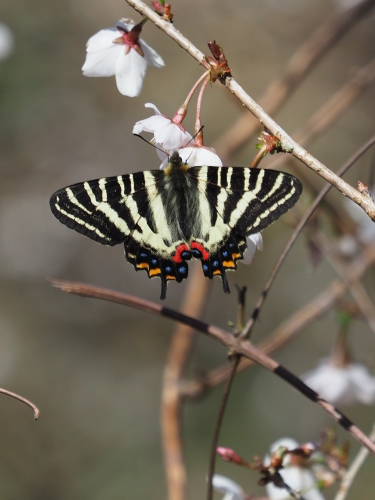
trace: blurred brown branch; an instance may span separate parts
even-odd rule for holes
[[[262,96],[258,100],[259,105],[269,114],[273,115],[287,100],[295,89],[335,43],[339,41],[347,32],[351,28],[367,14],[375,4],[375,0],[370,0],[356,4],[344,12],[338,12],[328,19],[314,31],[310,37],[301,45],[286,64],[283,74],[269,85]],[[214,147],[225,164],[231,162],[231,158],[239,148],[243,146],[259,128],[259,122],[252,116],[245,112],[234,124],[215,141]]]
[[[365,66],[356,70],[349,79],[327,102],[322,105],[306,123],[306,124],[292,134],[298,143],[304,147],[307,147],[315,139],[325,132],[363,93],[375,80],[375,58]],[[296,171],[296,164],[290,157],[283,154],[274,155],[267,165],[267,168],[274,169],[284,168],[288,164]],[[343,217],[340,210],[337,210],[335,205],[326,200],[325,202],[334,214],[338,224],[344,232],[349,232],[352,225],[351,221]],[[307,186],[315,192],[319,190],[317,179],[311,176],[307,176],[304,170],[298,169],[298,176],[303,183],[305,188]]]
[[[161,403],[161,426],[168,496],[168,498],[175,500],[184,500],[187,494],[186,489],[187,476],[184,455],[184,446],[182,440],[182,408],[184,396],[180,389],[181,381],[185,375],[186,368],[189,361],[194,339],[194,329],[187,325],[178,323],[175,328],[169,348],[164,373]],[[205,305],[209,282],[202,274],[200,266],[192,266],[191,272],[182,303],[181,311],[190,316],[200,317]]]
[[[343,479],[338,492],[334,499],[335,500],[345,500],[347,497],[350,488],[356,476],[363,464],[367,457],[369,453],[366,448],[361,448],[352,463],[350,467],[347,471]],[[373,440],[375,439],[375,425],[374,425],[369,438]]]
[[[263,352],[269,354],[279,349],[284,346],[290,341],[304,328],[321,317],[340,301],[347,292],[349,283],[355,280],[360,279],[369,268],[375,264],[375,244],[366,248],[364,257],[360,257],[346,267],[346,277],[345,281],[338,279],[333,281],[327,288],[327,289],[318,295],[309,303],[293,314],[262,342],[256,346]],[[231,372],[231,367],[227,363],[212,370],[202,377],[198,377],[189,381],[184,381],[181,389],[186,397],[192,398],[198,397],[207,389],[213,388],[227,380]],[[242,359],[238,368],[237,372],[240,372],[255,364],[252,360]]]
[[[247,341],[243,341],[222,329],[186,315],[175,310],[130,295],[85,284],[53,279],[51,285],[66,292],[82,296],[96,298],[130,306],[140,310],[162,316],[180,322],[193,328],[222,344],[228,349],[252,360],[278,376],[320,407],[357,440],[361,444],[369,449],[375,457],[375,444],[351,421],[332,405],[322,398],[288,370]]]
[[[375,220],[375,203],[370,199],[341,179],[322,163],[311,155],[303,148],[265,112],[259,104],[251,98],[239,84],[231,77],[227,77],[221,81],[229,91],[236,96],[243,105],[274,135],[280,140],[283,150],[289,153],[299,160],[316,173],[356,203],[368,214],[371,219]],[[170,24],[162,19],[141,0],[127,0],[125,1],[143,15],[148,18],[158,27],[183,48],[206,69],[204,54],[199,51],[193,44]],[[361,5],[373,3],[372,1],[368,0]]]

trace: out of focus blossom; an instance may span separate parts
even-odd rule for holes
[[[125,19],[116,23],[116,27],[101,30],[89,39],[87,45],[87,53],[85,62],[82,68],[83,74],[90,77],[104,77],[115,76],[118,89],[121,94],[134,97],[140,94],[148,65],[158,68],[164,67],[164,61],[150,46],[139,37],[142,27],[143,21],[137,25],[129,19]]]
[[[170,153],[184,147],[192,140],[192,136],[188,133],[180,122],[180,117],[171,119],[161,114],[157,107],[151,103],[146,103],[145,107],[153,109],[155,113],[155,115],[149,118],[138,121],[133,128],[133,134],[141,134],[141,132],[146,132],[154,134],[154,142],[160,147],[167,152]]]
[[[358,205],[348,198],[343,199],[345,211],[357,224],[356,237],[349,235],[345,235],[338,240],[338,248],[343,255],[347,257],[354,257],[357,253],[359,249],[358,242],[365,244],[369,244],[375,241],[375,224],[365,212]],[[371,194],[374,198],[375,192],[375,185],[371,190]]]
[[[305,383],[330,403],[340,406],[347,406],[357,402],[369,405],[375,403],[375,378],[371,375],[366,367],[357,363],[349,363],[344,366],[335,366],[331,360],[326,360],[321,363],[319,367],[303,376]]]
[[[226,477],[221,475],[215,474],[212,482],[214,489],[219,492],[224,494],[223,500],[245,500],[249,499],[249,498],[242,488],[234,481]]]
[[[4,60],[10,56],[13,51],[14,47],[14,35],[12,30],[4,23],[0,22],[0,61]]]
[[[316,483],[316,479],[313,473],[310,469],[293,464],[293,455],[289,454],[285,454],[283,461],[283,468],[279,472],[286,484],[293,490],[302,494],[305,500],[324,500],[324,497],[319,490]],[[292,498],[286,490],[285,488],[279,488],[270,483],[265,486],[269,500],[287,500]],[[299,447],[298,442],[290,438],[282,438],[272,445],[270,450],[271,454],[276,452],[281,446],[289,450],[293,450]],[[270,455],[267,455],[264,460],[265,465],[269,465],[271,460]]]
[[[258,232],[249,236],[246,238],[247,248],[244,254],[244,259],[239,261],[247,265],[251,263],[254,257],[256,250],[262,251],[263,249],[263,241],[261,233]]]

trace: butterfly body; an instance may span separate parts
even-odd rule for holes
[[[124,244],[126,259],[138,270],[145,270],[150,278],[161,277],[161,298],[166,298],[167,282],[173,280],[179,282],[188,277],[188,260],[195,258],[201,260],[205,277],[221,276],[224,290],[229,293],[225,270],[235,270],[237,260],[242,259],[246,246],[246,236],[259,232],[279,217],[295,204],[302,190],[302,185],[294,176],[275,171],[234,167],[188,167],[175,152],[165,170],[152,170],[80,183],[57,191],[51,198],[50,204],[53,214],[65,225],[103,244],[110,245]]]

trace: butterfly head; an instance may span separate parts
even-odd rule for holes
[[[169,163],[165,169],[164,170],[164,174],[168,176],[173,173],[178,171],[181,172],[185,172],[189,169],[189,165],[186,163],[184,163],[180,156],[178,151],[174,151],[170,157],[169,159]]]

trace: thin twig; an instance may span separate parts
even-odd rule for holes
[[[250,338],[252,330],[262,308],[271,286],[280,268],[288,253],[302,230],[317,207],[321,201],[326,195],[332,187],[330,184],[325,185],[316,198],[309,209],[301,220],[288,241],[284,249],[272,271],[270,276],[259,298],[252,315],[246,326],[241,334],[241,339]],[[373,136],[342,166],[338,172],[338,177],[342,176],[370,147],[375,144],[375,136]]]
[[[321,59],[347,32],[353,26],[368,13],[375,4],[375,0],[370,0],[365,2],[357,3],[352,8],[345,11],[337,12],[325,20],[321,24],[297,50],[286,64],[282,75],[270,84],[258,100],[259,104],[268,114],[273,115],[288,99],[296,88]],[[225,164],[230,162],[231,157],[244,145],[259,128],[259,122],[244,112],[241,117],[225,132],[216,140],[213,146]],[[296,135],[295,140],[299,142]]]
[[[23,397],[17,394],[12,392],[5,389],[0,388],[0,393],[4,394],[20,401],[24,403],[30,407],[33,410],[34,414],[34,420],[38,420],[40,416],[40,412],[36,405],[35,405],[30,401]]]
[[[332,267],[344,282],[347,281],[347,273],[346,264],[338,253],[336,248],[320,230],[316,230],[314,233],[314,242],[318,247]],[[375,333],[375,306],[372,300],[368,294],[365,288],[360,281],[357,279],[348,283],[348,287],[354,300],[355,300],[359,309],[365,318],[371,330]]]
[[[143,311],[166,317],[190,326],[222,344],[227,348],[252,360],[277,375],[307,398],[319,406],[360,443],[371,451],[375,455],[375,444],[359,428],[337,409],[322,398],[291,372],[271,358],[263,353],[249,342],[238,339],[226,331],[197,319],[188,316],[177,311],[143,299],[126,294],[89,285],[59,280],[50,280],[52,285],[66,292],[83,296],[95,298],[130,306]]]
[[[207,481],[207,500],[212,500],[213,496],[213,486],[212,482],[215,468],[216,451],[220,432],[224,415],[232,385],[240,359],[241,359],[239,355],[232,356],[231,375],[227,380],[222,396],[218,413],[211,445],[209,464],[208,474]]]
[[[362,466],[368,455],[369,451],[365,448],[361,448],[344,477],[334,500],[345,500],[348,494],[350,488],[358,472]],[[371,440],[375,440],[375,424],[369,437]]]
[[[287,134],[261,107],[258,103],[254,101],[236,81],[233,77],[227,77],[223,82],[226,88],[239,99],[239,100],[268,130],[280,140],[283,150],[291,154],[339,190],[343,194],[351,199],[356,203],[369,215],[371,219],[375,220],[375,203],[370,199],[341,179],[323,164],[311,155]],[[169,23],[161,18],[141,0],[126,0],[128,4],[143,15],[149,18],[156,26],[162,30],[180,46],[186,50],[198,63],[204,66],[205,61],[204,54],[200,51],[186,38]]]
[[[301,146],[305,147],[329,128],[363,93],[375,80],[375,59],[372,59],[369,63],[351,73],[349,80],[330,97],[312,116],[304,125],[292,134],[295,139]],[[288,159],[285,155],[280,154],[273,157],[269,163],[268,168],[276,169],[285,164]]]
[[[375,245],[366,248],[365,256],[359,258],[347,266],[347,280],[343,281],[340,279],[333,280],[326,290],[317,295],[311,302],[305,305],[292,315],[285,321],[271,334],[263,341],[256,346],[263,352],[267,354],[274,352],[284,346],[289,342],[304,328],[321,317],[340,301],[347,291],[349,285],[353,280],[358,279],[375,263]],[[232,368],[226,363],[210,371],[203,377],[198,377],[194,379],[183,382],[180,389],[185,397],[192,398],[199,397],[205,390],[214,388],[229,379]],[[246,359],[242,359],[238,368],[237,373],[242,371],[255,364],[250,360]]]
[[[226,385],[224,389],[218,413],[211,445],[207,483],[207,500],[212,500],[213,494],[213,478],[215,470],[216,453],[219,437],[224,415],[233,381],[241,358],[238,354],[233,354],[231,357],[231,374],[227,381]],[[244,328],[246,287],[239,288],[241,287],[236,286],[238,293],[238,308],[236,329],[238,333]]]
[[[174,330],[171,341],[164,370],[162,395],[161,400],[161,425],[168,498],[172,500],[185,500],[187,493],[187,478],[182,437],[181,421],[182,405],[184,396],[180,390],[180,383],[184,376],[195,336],[194,329],[189,326],[178,323]],[[205,304],[209,283],[204,277],[199,266],[192,266],[190,277],[182,304],[182,311],[191,316],[200,317]]]

